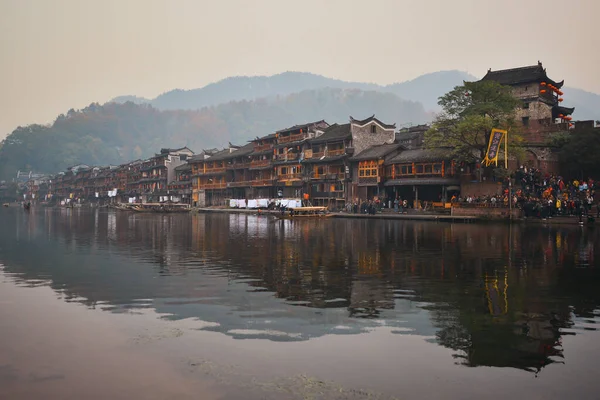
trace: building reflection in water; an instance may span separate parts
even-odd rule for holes
[[[99,305],[114,311],[148,306],[173,318],[199,318],[212,323],[211,329],[242,338],[242,332],[269,331],[287,333],[272,340],[304,340],[325,334],[358,333],[379,325],[394,327],[396,332],[435,337],[438,344],[453,349],[457,363],[469,366],[508,366],[536,372],[552,362],[563,362],[561,336],[574,333],[578,318],[594,318],[600,296],[593,283],[600,273],[592,266],[600,241],[598,231],[568,226],[561,227],[449,224],[357,219],[336,219],[297,221],[281,220],[268,216],[228,214],[210,215],[152,215],[79,210],[75,209],[11,215],[5,223],[14,225],[14,229],[1,231],[3,242],[15,245],[2,248],[0,255],[8,270],[24,280],[50,279],[54,288],[93,307]],[[38,252],[26,252],[27,246],[37,246]]]

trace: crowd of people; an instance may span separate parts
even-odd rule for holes
[[[509,206],[509,197],[513,206],[521,209],[525,218],[535,217],[544,219],[559,216],[572,216],[593,218],[595,208],[596,218],[600,218],[600,194],[596,195],[596,190],[600,188],[600,184],[593,179],[569,181],[560,176],[542,173],[539,169],[521,166],[511,177],[516,184],[509,195],[509,178],[503,183],[503,194],[494,196],[466,196],[453,199],[455,201],[469,203],[484,203],[490,206]]]

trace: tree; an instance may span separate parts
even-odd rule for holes
[[[591,178],[598,178],[598,174],[600,170],[600,157],[597,156],[600,154],[600,132],[598,129],[588,128],[588,129],[577,131],[572,131],[554,136],[551,140],[550,145],[558,150],[558,156],[561,166],[561,170],[565,171],[572,178],[584,179]]]
[[[451,151],[451,156],[458,161],[473,162],[480,162],[484,157],[487,150],[490,133],[493,128],[509,130],[509,152],[514,155],[519,156],[521,152],[520,146],[522,139],[520,132],[520,125],[516,123],[515,114],[516,108],[520,105],[520,101],[513,96],[511,87],[501,85],[493,81],[479,81],[477,82],[466,82],[439,98],[438,104],[442,107],[442,113],[437,116],[432,127],[425,135],[425,147],[435,149],[445,148]]]

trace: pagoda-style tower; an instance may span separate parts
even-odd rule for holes
[[[521,100],[522,104],[516,113],[517,118],[520,118],[523,125],[523,144],[526,149],[526,160],[508,159],[512,169],[518,165],[528,164],[533,167],[539,168],[548,173],[557,172],[559,167],[557,157],[548,146],[548,138],[552,133],[568,131],[574,125],[570,122],[574,108],[568,108],[561,105],[563,101],[561,89],[565,81],[556,82],[548,77],[540,61],[536,65],[496,71],[489,70],[482,80],[492,80],[504,85],[512,87],[514,96]]]
[[[489,70],[482,80],[492,80],[504,85],[513,87],[514,95],[523,101],[522,107],[517,113],[518,117],[523,121],[524,126],[529,126],[529,122],[535,120],[545,120],[548,122],[566,122],[570,121],[574,108],[561,107],[563,91],[560,91],[565,81],[557,82],[551,79],[547,76],[546,71],[541,62],[536,65],[504,70],[494,71]]]

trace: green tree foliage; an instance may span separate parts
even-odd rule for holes
[[[446,148],[451,149],[453,157],[459,161],[476,162],[483,160],[488,144],[492,128],[509,129],[509,153],[519,156],[522,139],[520,134],[519,125],[515,119],[515,111],[520,102],[512,95],[511,88],[492,81],[479,81],[477,82],[466,82],[440,97],[438,104],[442,107],[442,112],[436,118],[432,127],[425,135],[425,146],[429,148]]]
[[[557,149],[562,171],[566,172],[570,178],[586,179],[589,178],[598,178],[600,171],[600,133],[598,129],[589,128],[584,130],[575,130],[555,135],[551,140],[550,145]]]

